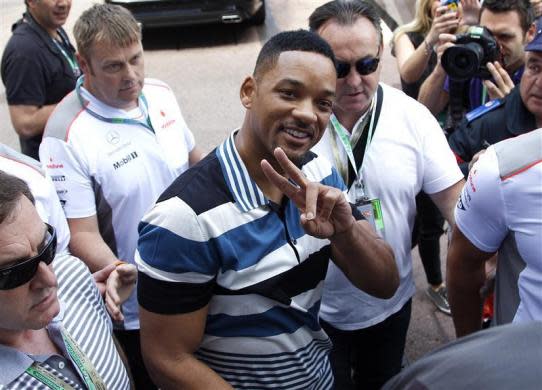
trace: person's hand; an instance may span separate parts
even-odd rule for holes
[[[470,26],[479,24],[479,21],[481,5],[479,0],[462,0],[461,3],[463,11],[462,24]]]
[[[483,149],[476,153],[471,160],[468,165],[468,170],[470,171],[475,163],[477,162],[481,155],[485,153],[486,151],[486,149]]]
[[[450,47],[454,46],[456,39],[456,35],[444,33],[439,35],[439,39],[438,44],[436,50],[438,61],[439,66],[441,62],[441,58],[445,50],[449,48]]]
[[[293,184],[278,172],[265,160],[261,160],[261,167],[268,180],[293,202],[301,212],[301,223],[307,234],[319,238],[329,238],[347,231],[352,228],[355,222],[350,206],[343,193],[337,188],[326,186],[316,182],[310,182],[304,175],[301,170],[292,163],[281,148],[276,148],[274,152],[275,158],[285,173],[297,186]]]
[[[431,28],[426,37],[426,41],[428,45],[435,46],[439,41],[439,35],[445,33],[451,33],[455,31],[459,25],[459,20],[457,12],[448,12],[448,6],[441,6],[437,8],[435,17],[433,20]]]
[[[514,83],[506,70],[502,66],[498,61],[492,62],[494,63],[488,62],[486,65],[493,78],[494,82],[488,80],[484,80],[483,83],[487,90],[490,100],[498,99],[503,98],[509,94],[514,87]]]
[[[137,270],[135,266],[130,264],[123,264],[116,266],[115,264],[111,264],[101,270],[94,273],[93,276],[100,293],[105,299],[106,308],[114,321],[123,321],[124,317],[121,311],[121,305],[130,295],[135,285],[137,277]]]
[[[111,273],[107,279],[105,297],[106,308],[114,321],[123,321],[124,317],[121,310],[121,306],[128,298],[134,289],[137,278],[137,268],[131,264],[124,263],[120,265],[116,266],[115,270]]]
[[[542,0],[531,0],[531,4],[533,8],[535,16],[536,17],[540,17],[542,14]]]

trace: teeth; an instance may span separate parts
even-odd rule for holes
[[[297,138],[304,138],[308,136],[306,133],[291,129],[285,129],[285,130],[288,134],[293,136]]]

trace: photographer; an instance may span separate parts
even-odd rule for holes
[[[465,83],[465,92],[463,100],[463,104],[468,111],[486,103],[487,101],[506,96],[519,81],[524,70],[524,46],[531,36],[530,28],[534,18],[533,9],[529,0],[485,0],[482,5],[480,16],[480,25],[492,32],[499,46],[501,54],[501,61],[486,64],[493,80],[485,80],[475,77]],[[450,99],[449,86],[450,82],[441,64],[441,56],[448,48],[453,46],[456,39],[456,35],[446,34],[440,34],[437,52],[438,65],[422,85],[420,89],[418,100],[429,108],[431,112],[435,114],[441,111],[448,103]]]

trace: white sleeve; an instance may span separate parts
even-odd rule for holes
[[[91,175],[89,174],[88,163],[85,162],[81,153],[77,153],[72,145],[57,138],[51,137],[45,137],[40,146],[40,159],[43,163],[46,171],[55,186],[59,198],[67,218],[84,218],[96,214],[95,198]]]
[[[472,244],[482,251],[491,253],[497,251],[508,232],[506,220],[504,199],[501,190],[501,181],[499,173],[497,158],[493,147],[489,147],[470,171],[469,176],[461,194],[455,210],[455,218],[457,226]]]
[[[463,176],[459,168],[456,160],[436,119],[429,113],[430,117],[420,115],[418,126],[423,126],[423,130],[422,134],[424,135],[423,144],[424,171],[422,188],[425,193],[432,194],[442,191],[461,180]]]

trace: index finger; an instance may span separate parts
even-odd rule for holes
[[[300,188],[305,189],[307,185],[308,181],[302,171],[288,158],[283,150],[278,146],[274,151],[275,158],[284,171],[289,177],[292,180],[297,184],[298,184]]]
[[[269,181],[274,185],[285,195],[289,198],[299,207],[304,207],[304,200],[299,194],[299,189],[296,187],[274,169],[269,162],[264,159],[261,162],[261,166],[262,170]]]

